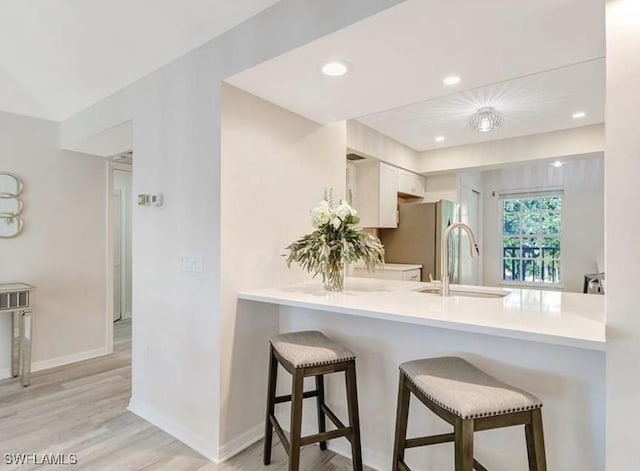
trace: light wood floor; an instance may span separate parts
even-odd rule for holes
[[[212,471],[254,470],[279,471],[287,469],[286,455],[275,436],[272,463],[269,467],[263,467],[261,454],[262,442],[258,443],[226,463],[215,465],[166,433],[126,410],[130,396],[131,364],[131,332],[130,319],[116,322],[114,329],[114,354],[58,368],[33,373],[31,386],[23,389],[16,380],[0,380],[0,469],[33,470],[55,469],[90,470],[151,470],[174,471],[189,470]],[[16,452],[77,454],[79,462],[74,466],[18,465],[14,467],[4,464],[4,454]],[[317,446],[303,448],[301,469],[312,471],[345,471],[351,469],[349,461],[329,451],[321,452]]]

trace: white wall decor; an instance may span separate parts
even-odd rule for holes
[[[19,197],[23,188],[23,182],[16,176],[9,173],[0,173],[0,238],[11,238],[17,236],[23,230],[23,222],[20,216],[23,208],[23,204]]]

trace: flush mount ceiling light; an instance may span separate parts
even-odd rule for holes
[[[441,142],[445,141],[445,137],[443,136],[437,136],[434,138],[435,142]]]
[[[552,167],[559,168],[563,166],[564,164],[564,162],[560,161],[555,161],[550,164]]]
[[[494,107],[483,107],[473,114],[469,120],[469,126],[473,129],[479,132],[489,132],[499,127],[502,122],[502,117]]]
[[[444,85],[450,86],[458,84],[461,80],[461,77],[456,75],[452,75],[447,77],[443,80]]]
[[[582,111],[579,111],[574,113],[573,112],[572,117],[575,119],[580,119],[585,117],[586,115],[586,113]]]
[[[350,67],[350,64],[344,61],[338,60],[334,60],[325,63],[322,67],[322,74],[332,77],[339,77],[345,75],[348,71]]]

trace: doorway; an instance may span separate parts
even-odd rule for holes
[[[460,220],[469,226],[477,237],[481,237],[480,216],[481,209],[480,204],[480,192],[465,185],[461,185],[460,190]],[[460,262],[460,284],[471,285],[480,285],[482,284],[480,263],[475,262],[469,254],[467,250],[461,250],[459,258]],[[469,243],[466,233],[461,234],[462,239],[461,243],[463,247],[467,247]]]
[[[114,345],[131,340],[132,304],[132,211],[133,207],[132,188],[132,173],[130,167],[120,166],[113,168],[111,197],[112,219],[112,245],[113,255],[112,259],[113,305],[112,317],[114,325],[113,332],[113,339]]]

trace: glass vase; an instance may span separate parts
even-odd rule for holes
[[[324,283],[324,287],[326,291],[331,292],[343,291],[345,286],[346,272],[346,264],[342,262],[336,262],[331,264],[330,264],[327,270],[323,275]]]

